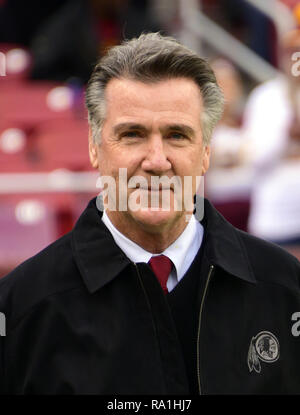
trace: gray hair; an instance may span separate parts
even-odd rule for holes
[[[174,38],[156,33],[148,33],[132,39],[110,49],[106,55],[102,57],[96,65],[88,83],[86,91],[86,104],[88,112],[88,118],[94,142],[100,143],[101,128],[105,117],[105,87],[112,78],[125,78],[150,83],[172,78],[184,77],[193,80],[199,87],[204,105],[201,122],[204,143],[209,144],[213,128],[222,116],[224,103],[223,95],[216,81],[214,73],[207,62],[194,52],[182,45]]]

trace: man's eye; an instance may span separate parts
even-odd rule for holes
[[[169,137],[177,140],[184,139],[187,137],[182,133],[178,132],[171,132],[169,135]]]
[[[123,133],[122,132],[122,137],[136,138],[141,136],[141,134],[137,131],[127,131]]]

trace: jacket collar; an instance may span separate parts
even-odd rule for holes
[[[96,208],[96,198],[93,198],[78,220],[72,232],[72,249],[75,261],[78,267],[89,292],[94,292],[112,280],[131,263],[124,253],[115,243],[111,234],[101,220],[102,213]],[[201,223],[204,227],[205,241],[205,250],[210,262],[216,266],[220,267],[232,275],[249,282],[256,282],[255,278],[241,240],[239,238],[237,230],[225,220],[221,214],[205,199],[204,211],[205,213],[204,218]]]
[[[227,221],[213,206],[207,199],[204,199],[204,217],[201,222],[205,229],[204,234],[206,237],[205,247],[208,258],[211,263],[221,268],[232,275],[248,282],[255,283],[257,282],[244,245],[240,235],[240,232]]]
[[[109,282],[125,268],[131,263],[121,249],[116,245],[110,232],[101,220],[102,212],[97,209],[96,202],[96,198],[93,198],[78,220],[72,232],[72,248],[75,261],[80,271],[88,290],[92,293],[94,292]]]

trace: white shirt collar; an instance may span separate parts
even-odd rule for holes
[[[201,245],[204,231],[203,227],[196,219],[193,214],[186,227],[179,237],[168,247],[161,253],[159,255],[163,254],[169,258],[173,263],[175,267],[177,276],[177,283],[183,277],[193,261]],[[130,260],[136,263],[141,262],[148,263],[151,257],[157,255],[146,250],[128,238],[123,234],[113,225],[105,211],[103,213],[102,220],[111,233],[116,243],[122,250]]]

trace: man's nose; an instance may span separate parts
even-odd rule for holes
[[[146,171],[150,171],[159,174],[166,172],[171,169],[171,164],[167,157],[165,146],[162,137],[156,136],[149,139],[146,151],[147,151],[145,158],[142,163],[142,168]]]

